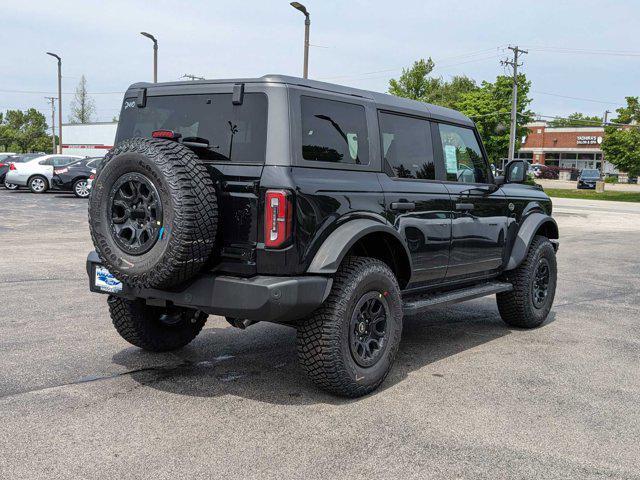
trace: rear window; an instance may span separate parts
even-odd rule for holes
[[[232,94],[153,96],[147,97],[146,107],[141,108],[135,107],[135,99],[131,98],[125,99],[119,122],[116,142],[133,137],[151,138],[153,130],[171,130],[182,135],[182,139],[201,143],[203,139],[210,145],[205,149],[198,148],[196,153],[202,158],[217,161],[228,161],[240,163],[264,163],[265,159],[267,128],[267,96],[261,93],[245,93],[242,105],[233,105]]]

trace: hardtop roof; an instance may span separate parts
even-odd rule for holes
[[[155,83],[143,82],[132,84],[127,91],[144,88],[156,90],[165,87],[169,87],[173,90],[182,86],[202,86],[220,84],[254,83],[265,84],[283,84],[352,96],[371,100],[375,102],[380,109],[398,110],[404,113],[426,116],[436,119],[469,125],[474,125],[473,121],[468,117],[457,111],[436,105],[383,93],[371,91],[320,81],[290,76],[274,74],[269,74],[256,78],[213,79],[190,81],[182,81]]]

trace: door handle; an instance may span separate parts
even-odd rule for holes
[[[416,206],[414,202],[392,202],[390,206],[392,210],[401,211],[408,211],[415,210]]]
[[[474,208],[474,204],[472,203],[456,203],[455,208],[456,206],[456,210],[467,211],[473,210]]]

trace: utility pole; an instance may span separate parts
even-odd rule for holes
[[[517,117],[518,79],[518,67],[523,65],[518,63],[519,54],[528,54],[528,51],[519,49],[518,46],[513,47],[509,46],[508,49],[512,50],[514,55],[513,61],[505,60],[501,62],[504,65],[510,65],[513,69],[513,82],[512,103],[511,116],[510,135],[509,144],[508,161],[514,160],[515,152],[517,118]]]
[[[51,116],[52,140],[52,153],[56,153],[56,149],[55,128],[55,103],[56,97],[46,97],[44,98],[51,102],[51,112],[52,118]]]
[[[193,81],[198,80],[205,80],[205,78],[203,77],[198,76],[190,74],[184,74],[182,78],[185,78],[189,79]]]
[[[605,177],[605,159],[604,152],[602,153],[601,162],[601,169],[600,167],[601,173],[601,177],[603,181]],[[603,118],[603,127],[606,127],[608,122],[608,116],[611,112],[607,109],[604,113]]]

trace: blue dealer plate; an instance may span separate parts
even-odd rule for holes
[[[96,266],[95,273],[95,277],[94,281],[97,288],[103,291],[111,293],[117,293],[122,291],[123,284],[114,277],[105,267],[101,266]]]

